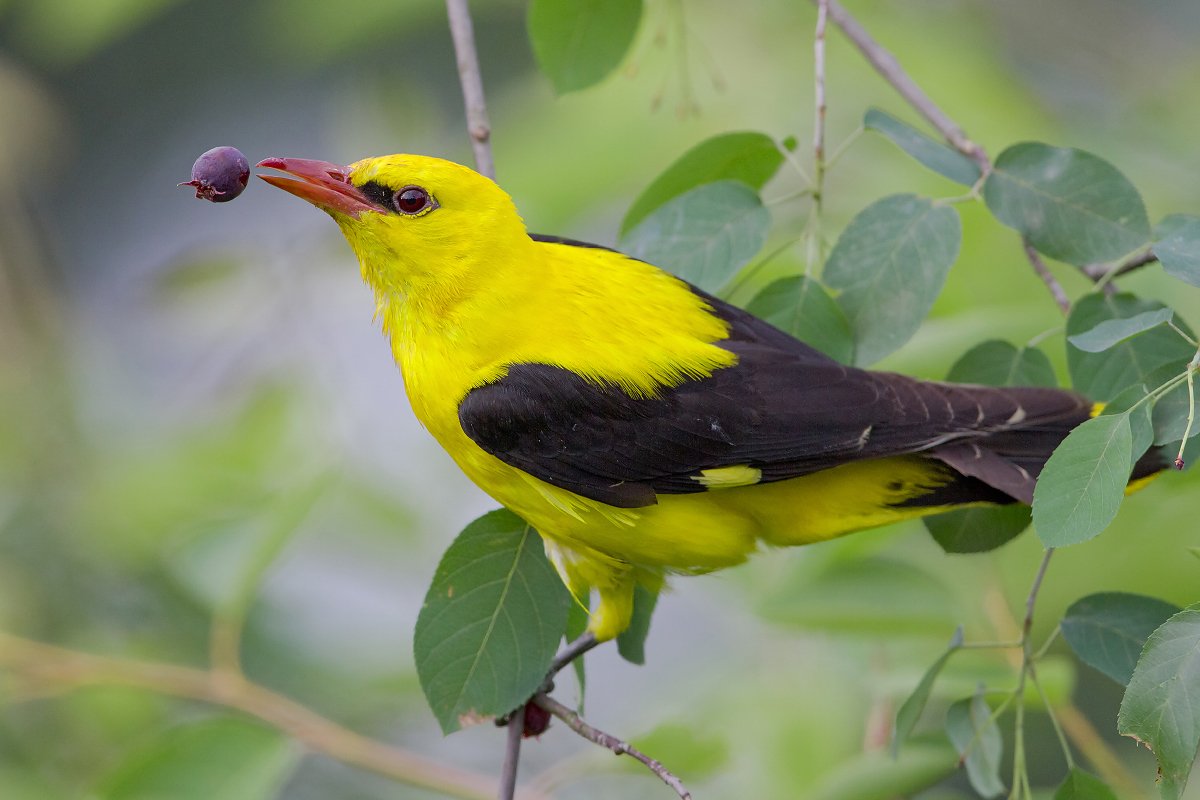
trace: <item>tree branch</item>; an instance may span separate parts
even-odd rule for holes
[[[826,34],[829,0],[816,0],[818,5],[818,13],[814,37],[814,126],[813,143],[816,180],[814,190],[814,201],[819,203],[822,198],[823,176],[825,168],[825,126],[827,110],[825,87],[826,45]]]
[[[1065,314],[1070,311],[1071,301],[1062,286],[1051,272],[1036,250],[1027,240],[1023,240],[1022,245],[1027,258],[1033,267],[1035,272],[1047,287],[1059,308]]]
[[[1111,279],[1128,273],[1157,262],[1158,258],[1150,248],[1134,255],[1116,265],[1090,264],[1080,269],[1087,277],[1095,282],[1104,279],[1111,273]]]
[[[858,49],[879,74],[957,150],[977,162],[986,171],[991,167],[990,162],[983,148],[969,139],[963,130],[944,113],[906,73],[892,54],[876,41],[847,10],[834,0],[828,0],[828,15]],[[822,3],[826,0],[812,0],[817,3]]]
[[[824,204],[824,181],[826,169],[825,142],[827,105],[826,100],[826,38],[829,0],[817,0],[817,18],[814,34],[813,57],[814,91],[814,128],[813,133],[814,179],[812,185],[812,207],[806,226],[806,274],[817,274],[824,264],[825,256],[823,245],[822,216]]]
[[[991,161],[982,147],[971,140],[960,126],[948,117],[903,69],[893,55],[877,42],[850,13],[835,0],[811,0],[820,8],[827,3],[829,16],[858,49],[879,74],[958,151],[976,162],[987,176],[992,168]],[[1047,287],[1055,302],[1065,314],[1070,310],[1070,299],[1034,248],[1028,242],[1024,242],[1024,252],[1032,267]],[[1138,256],[1117,268],[1116,275],[1135,269],[1155,259],[1151,254]],[[1080,268],[1090,278],[1097,281],[1105,271],[1095,276],[1095,267]]]
[[[681,800],[691,800],[691,794],[677,777],[668,770],[658,761],[646,755],[627,743],[588,724],[573,710],[560,703],[544,693],[540,693],[533,698],[533,702],[546,711],[562,721],[583,738],[608,749],[617,755],[629,755],[643,764],[675,791]]]
[[[557,654],[551,664],[546,677],[539,691],[544,693],[552,690],[555,676],[572,662],[600,644],[593,633],[589,631],[581,635],[565,647],[562,651]]]
[[[513,800],[515,795],[517,775],[522,741],[524,734],[526,708],[524,703],[510,715],[507,720],[505,757],[502,769],[498,796],[500,800]]]
[[[491,778],[437,762],[419,754],[365,737],[341,726],[293,700],[236,675],[163,663],[99,656],[52,646],[0,632],[0,666],[44,687],[65,691],[92,685],[118,685],[144,689],[171,696],[196,700],[234,709],[257,718],[290,735],[314,751],[406,784],[438,792],[465,800],[494,800],[496,784]],[[546,795],[525,791],[523,800],[550,800]]]
[[[1051,547],[1045,549],[1042,559],[1026,600],[1025,608],[1026,612],[1023,620],[1022,631],[1022,643],[1028,650],[1029,644],[1029,635],[1032,628],[1035,605],[1051,559],[1056,548]]]
[[[488,119],[481,76],[470,13],[467,0],[446,0],[449,23],[455,51],[459,75],[463,93],[468,130],[472,143],[477,171],[490,178],[496,179],[490,144],[490,124]]]

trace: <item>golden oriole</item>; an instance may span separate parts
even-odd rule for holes
[[[762,543],[797,546],[892,522],[978,504],[1031,503],[1035,479],[1051,453],[1072,428],[1089,418],[1093,404],[1073,392],[1049,388],[1000,388],[932,382],[846,366],[743,311],[653,266],[604,247],[528,233],[510,197],[492,181],[461,165],[428,156],[394,155],[362,160],[348,167],[306,159],[270,158],[257,165],[291,175],[260,178],[315,205],[333,216],[358,258],[416,415],[473,481],[540,531],[552,561],[576,597],[594,589],[599,597],[588,626],[599,640],[611,639],[629,625],[636,582],[658,587],[667,573],[701,573],[741,562]],[[1134,477],[1162,467],[1145,458]]]

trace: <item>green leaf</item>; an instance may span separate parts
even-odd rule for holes
[[[893,352],[909,340],[931,308],[958,253],[962,228],[956,211],[946,206],[935,206],[932,201],[912,195],[894,195],[878,200],[858,214],[840,236],[825,267],[824,278],[829,287],[842,291],[837,300],[845,312],[857,341],[856,362],[866,366]]]
[[[1160,308],[1125,318],[1105,320],[1085,332],[1069,336],[1068,341],[1077,348],[1086,352],[1095,353],[1107,350],[1115,345],[1170,321],[1175,313],[1169,308]]]
[[[1131,436],[1130,467],[1131,471],[1137,463],[1150,448],[1154,442],[1154,427],[1151,408],[1147,405],[1143,405],[1129,412]]]
[[[1154,403],[1142,402],[1145,397],[1168,381],[1179,376],[1178,366],[1169,364],[1156,370],[1147,377],[1144,383],[1132,386],[1119,393],[1104,405],[1102,414],[1125,413],[1141,402],[1139,407],[1130,413],[1134,447],[1131,452],[1131,461],[1136,462],[1151,445],[1161,445],[1178,442],[1182,438],[1191,406],[1185,382],[1161,396]],[[1197,431],[1193,429],[1190,435],[1195,435]]]
[[[1053,796],[1053,800],[1118,800],[1114,792],[1098,778],[1074,766],[1064,781],[1058,788]]]
[[[774,140],[764,134],[756,132],[735,132],[716,136],[703,141],[686,152],[654,180],[631,205],[621,225],[620,233],[622,237],[658,208],[674,198],[700,185],[725,180],[733,180],[758,190],[776,173],[784,158]]]
[[[93,795],[101,800],[210,800],[214,798],[235,798],[246,800],[274,798],[299,761],[300,751],[289,738],[275,730],[237,718],[225,717],[206,720],[172,729],[156,737],[149,745],[130,754],[102,782]]]
[[[1071,345],[1067,347],[1068,364],[1074,388],[1094,401],[1107,402],[1129,387],[1144,384],[1152,388],[1158,385],[1150,380],[1155,371],[1169,364],[1176,365],[1175,374],[1181,373],[1194,351],[1177,333],[1166,327],[1159,327],[1117,344],[1101,353],[1087,353]],[[1107,295],[1096,293],[1084,297],[1075,303],[1067,320],[1066,332],[1069,337],[1091,330],[1104,321],[1130,318],[1146,312],[1157,311],[1166,308],[1161,303],[1138,298],[1130,294]]]
[[[652,615],[658,599],[658,593],[639,584],[635,587],[633,611],[630,624],[617,638],[618,651],[623,658],[631,663],[640,665],[645,663],[645,641],[648,634]]]
[[[990,210],[1004,224],[1017,230],[1041,252],[1055,259],[1078,265],[1113,261],[1147,244],[1150,237],[1150,227],[1142,200],[1135,187],[1111,164],[1085,151],[1028,142],[1009,147],[995,161],[993,170],[984,184],[983,196]]]
[[[863,123],[864,128],[879,132],[927,168],[951,180],[964,185],[973,186],[981,176],[980,166],[971,159],[891,115],[873,107],[866,112]]]
[[[1166,217],[1155,231],[1158,239],[1153,246],[1153,251],[1167,273],[1194,286],[1200,286],[1200,217],[1176,214]]]
[[[1130,471],[1132,436],[1128,414],[1093,417],[1075,428],[1055,450],[1037,480],[1032,507],[1034,527],[1046,547],[1058,547],[1087,541],[1102,532],[1115,516],[1123,498]]]
[[[755,192],[744,184],[732,181],[720,181],[701,185],[672,199],[648,216],[622,239],[623,250],[631,256],[656,265],[710,292],[716,292],[763,247],[770,225],[770,215]]]
[[[891,749],[893,757],[897,756],[901,745],[912,733],[930,697],[935,681],[949,659],[963,644],[963,629],[959,625],[946,649],[928,668],[911,695],[904,701],[897,712],[893,732]]]
[[[1028,527],[1032,519],[1030,508],[1022,504],[1001,505],[958,509],[937,515],[922,518],[926,528],[945,553],[958,554],[986,552],[997,548],[1018,536]]]
[[[446,734],[481,718],[507,713],[530,697],[544,678],[566,625],[570,596],[545,555],[541,539],[531,527],[507,510],[494,511],[469,524],[445,552],[417,620],[414,638],[414,653],[419,680],[430,706]]]
[[[1133,737],[1151,748],[1157,757],[1160,775],[1160,793],[1165,800],[1175,800],[1182,795],[1200,743],[1200,604],[1195,604],[1174,615],[1149,637],[1129,683],[1118,715],[1118,732]]]
[[[1003,793],[1005,789],[999,775],[1003,750],[1001,733],[991,715],[991,710],[984,697],[984,688],[982,684],[973,697],[958,701],[951,705],[946,714],[946,731],[966,767],[969,782],[978,794],[985,798],[995,797]]]
[[[590,594],[586,591],[579,599],[573,598],[569,604],[569,608],[564,639],[567,644],[573,642],[586,631],[589,620],[589,607],[582,604],[590,604]],[[581,656],[574,659],[571,664],[575,674],[579,688],[579,713],[583,713],[583,699],[586,692],[586,680],[585,657]]]
[[[959,358],[949,371],[947,380],[952,382],[980,384],[994,386],[1037,386],[1056,387],[1058,383],[1052,366],[1048,358],[1042,351],[1032,347],[1017,347],[1003,340],[987,340],[977,345]]]
[[[845,314],[818,281],[804,276],[793,276],[779,279],[766,286],[747,306],[748,311],[842,363],[852,363],[854,354],[854,339]]]
[[[1147,639],[1165,621],[1181,609],[1160,599],[1140,595],[1116,592],[1091,594],[1075,602],[1068,609],[1060,625],[1063,637],[1082,661],[1123,685],[1128,684]]]
[[[631,45],[640,22],[643,8],[642,0],[531,0],[527,17],[528,32],[539,68],[551,81],[557,93],[562,94],[595,85],[617,68]]]

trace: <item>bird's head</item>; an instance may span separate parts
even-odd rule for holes
[[[364,159],[344,167],[321,161],[287,158],[267,158],[256,166],[277,170],[289,176],[259,175],[263,180],[309,202],[328,213],[339,226],[358,257],[364,277],[384,303],[409,296],[447,300],[472,290],[485,276],[489,264],[506,263],[504,257],[514,249],[529,246],[527,231],[509,196],[491,180],[462,165],[436,158],[416,155],[394,155]]]

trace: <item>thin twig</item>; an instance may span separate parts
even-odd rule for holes
[[[876,71],[958,151],[975,161],[982,169],[981,181],[991,172],[992,164],[984,149],[969,138],[961,127],[946,115],[903,69],[893,55],[877,42],[850,13],[835,0],[811,0],[820,7],[827,4],[829,16],[834,22],[855,45]],[[1070,308],[1070,299],[1033,247],[1025,241],[1024,251],[1032,267],[1046,285],[1059,308],[1066,314]],[[1119,267],[1116,274],[1138,268],[1149,261],[1140,260],[1148,256],[1140,254]],[[1084,267],[1083,271],[1095,280],[1099,280]]]
[[[1029,797],[1027,768],[1025,758],[1024,733],[1024,695],[1027,678],[1033,674],[1033,654],[1031,644],[1031,633],[1036,602],[1055,548],[1046,548],[1025,602],[1025,613],[1022,624],[1022,637],[1021,660],[1018,683],[1013,695],[1017,701],[1014,731],[1014,750],[1012,788],[1009,798],[1017,798],[1022,796]]]
[[[806,275],[816,274],[825,261],[822,243],[822,222],[824,179],[826,170],[825,153],[825,124],[827,110],[825,88],[825,55],[826,35],[829,0],[817,0],[818,11],[814,39],[814,128],[813,137],[814,165],[813,200],[808,223],[809,232]]]
[[[1016,699],[1014,727],[1014,752],[1013,759],[1012,786],[1009,796],[1009,800],[1017,800],[1022,797],[1022,789],[1027,776],[1027,768],[1025,758],[1024,735],[1024,689],[1027,670],[1023,668],[1021,672],[1017,687],[1013,695]],[[1028,795],[1024,796],[1029,800]]]
[[[1176,457],[1173,463],[1176,469],[1183,470],[1185,466],[1184,455],[1185,450],[1191,436],[1191,432],[1195,421],[1196,409],[1196,398],[1194,384],[1194,373],[1200,363],[1200,353],[1199,351],[1188,365],[1186,371],[1189,405],[1189,411],[1185,428]]]
[[[540,691],[547,692],[551,690],[555,676],[576,659],[597,646],[600,643],[590,631],[583,634],[569,644],[560,652],[556,655],[550,666]]]
[[[1029,635],[1032,628],[1035,605],[1051,559],[1056,549],[1051,547],[1045,550],[1042,559],[1026,600],[1025,607],[1026,611],[1022,627],[1023,641],[1028,649],[1029,643]]]
[[[508,717],[505,757],[502,769],[498,796],[499,800],[513,800],[515,795],[518,766],[525,724],[526,705],[522,705]]]
[[[983,148],[969,139],[963,130],[944,113],[905,72],[893,55],[881,45],[835,0],[812,0],[817,3],[827,3],[830,17],[853,43],[876,70],[883,77],[942,135],[949,144],[978,163],[986,172],[990,167],[990,162]]]
[[[825,125],[827,110],[825,88],[825,54],[827,19],[829,0],[817,0],[818,10],[814,39],[814,126],[813,143],[816,181],[814,191],[815,202],[820,202],[825,164]]]
[[[1115,265],[1109,264],[1090,264],[1081,268],[1082,273],[1093,281],[1096,282],[1106,278],[1110,280],[1158,261],[1158,257],[1150,248],[1131,256],[1125,260]]]
[[[494,180],[495,173],[490,143],[490,128],[470,13],[467,0],[446,0],[449,22],[464,99],[466,118],[473,149],[477,171]]]
[[[1200,348],[1200,343],[1194,338],[1176,324],[1173,319],[1168,319],[1167,324],[1173,331],[1193,347]]]
[[[365,737],[341,726],[293,700],[238,676],[164,663],[99,656],[40,643],[0,632],[0,667],[45,687],[66,691],[87,686],[100,685],[127,686],[231,708],[257,718],[281,730],[314,751],[403,783],[467,800],[494,800],[496,785],[492,778],[436,762],[413,752]],[[525,800],[549,800],[545,794],[524,792]]]
[[[1051,722],[1062,751],[1068,770],[1073,770],[1076,766],[1072,752],[1067,738],[1049,698],[1038,679],[1035,666],[1030,663],[1029,678],[1041,700],[1047,715]]]
[[[831,168],[839,162],[841,158],[857,140],[860,137],[865,133],[866,128],[861,124],[851,132],[842,143],[835,148],[833,154],[826,159],[826,169]]]
[[[679,779],[658,761],[646,755],[626,742],[604,732],[585,722],[578,713],[543,693],[540,693],[533,698],[533,702],[560,720],[585,739],[610,750],[617,755],[629,755],[643,764],[675,791],[681,800],[691,800],[691,795]]]
[[[1051,272],[1036,250],[1028,241],[1024,241],[1023,246],[1026,256],[1036,273],[1047,287],[1063,314],[1070,312],[1071,302],[1062,286]]]

